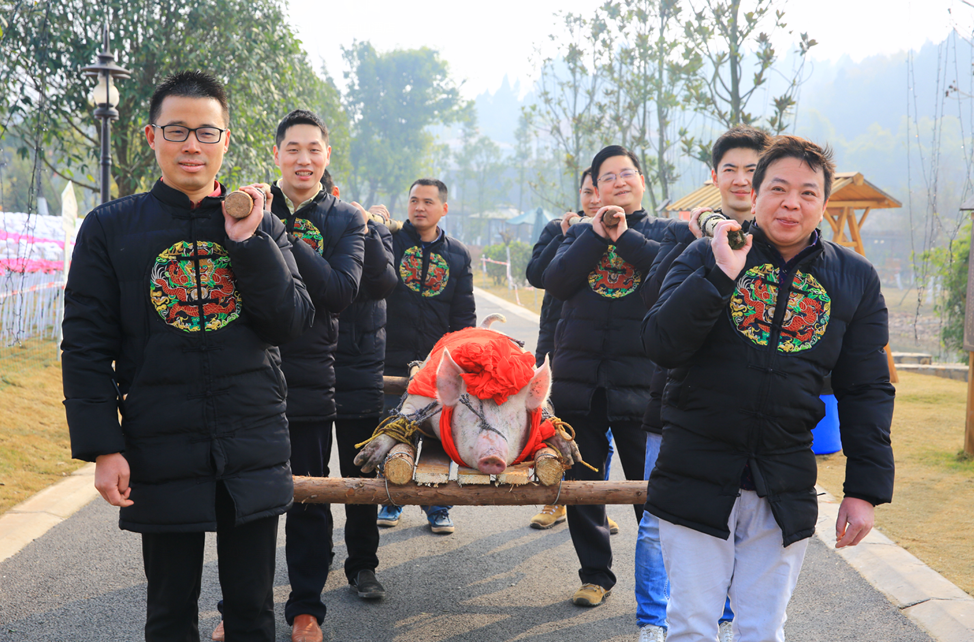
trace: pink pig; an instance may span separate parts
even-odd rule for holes
[[[502,473],[523,451],[531,436],[531,413],[547,405],[551,384],[551,371],[547,358],[524,386],[503,403],[497,403],[493,398],[481,399],[468,393],[463,369],[455,362],[448,349],[444,349],[436,374],[436,398],[414,394],[407,394],[401,408],[401,414],[411,418],[422,418],[421,427],[427,432],[431,431],[442,440],[440,415],[444,406],[452,412],[451,425],[453,441],[457,453],[466,464],[486,474],[496,475]],[[362,448],[353,462],[365,472],[370,472],[380,465],[396,442],[390,435],[381,435]],[[566,440],[556,433],[544,442],[559,451],[569,465],[580,459],[575,442]],[[489,315],[480,327],[489,330],[492,322],[504,318],[500,315]],[[507,337],[498,331],[490,330],[499,336]],[[428,356],[424,366],[430,361]]]

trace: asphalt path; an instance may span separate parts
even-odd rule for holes
[[[349,591],[341,567],[345,556],[343,507],[334,506],[336,557],[322,597],[330,610],[323,626],[326,641],[452,642],[457,641],[631,641],[637,638],[633,576],[636,521],[630,506],[610,506],[607,513],[620,524],[621,532],[612,538],[617,585],[605,604],[596,608],[577,608],[568,600],[579,584],[576,558],[565,523],[543,532],[527,526],[537,507],[456,507],[451,511],[457,530],[450,536],[433,535],[419,507],[407,507],[398,528],[381,530],[378,577],[388,590],[385,600],[366,603]],[[117,529],[117,510],[98,498],[0,565],[0,640],[13,642],[70,641],[132,641],[142,639],[145,593],[139,535]],[[785,629],[790,641],[929,642],[930,638],[902,614],[818,538],[812,539]],[[219,595],[214,535],[208,535],[200,608],[200,633],[205,641],[219,617],[215,607]],[[533,348],[538,325],[478,297],[478,317],[502,311],[509,323],[497,326]],[[290,631],[283,619],[283,606],[289,590],[284,561],[283,519],[279,533],[275,599],[278,618],[277,640],[290,641]],[[612,467],[612,478],[622,478],[617,458]]]

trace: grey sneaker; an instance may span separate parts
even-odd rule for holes
[[[723,621],[719,623],[719,633],[718,638],[719,642],[733,642],[734,640],[732,621]]]
[[[652,625],[646,625],[640,628],[640,632],[638,642],[664,642],[667,634],[667,629],[663,627]]]

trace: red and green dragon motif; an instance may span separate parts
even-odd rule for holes
[[[198,242],[194,248],[193,242],[178,242],[163,252],[156,258],[150,274],[150,299],[154,308],[162,319],[172,327],[188,332],[213,331],[222,328],[239,317],[242,298],[235,286],[235,279],[228,253],[221,245],[211,242]]]
[[[449,280],[449,266],[445,258],[435,253],[431,253],[425,284],[422,280],[422,272],[423,260],[422,247],[414,246],[405,251],[399,267],[399,274],[404,284],[410,289],[419,293],[424,297],[433,297],[439,295],[446,286]]]
[[[786,353],[796,353],[813,347],[824,334],[830,321],[831,300],[823,286],[811,275],[798,271],[794,275],[781,327],[777,350]],[[770,339],[773,320],[782,271],[769,263],[749,269],[738,281],[736,291],[731,299],[729,309],[732,322],[740,333],[758,346],[768,346]]]
[[[588,283],[593,291],[603,297],[612,299],[621,298],[635,291],[641,283],[642,277],[641,273],[617,254],[615,245],[610,245],[601,258],[597,266],[588,274]]]
[[[310,220],[302,218],[295,218],[292,234],[296,238],[300,239],[309,245],[315,251],[321,255],[323,255],[325,245],[322,233]]]

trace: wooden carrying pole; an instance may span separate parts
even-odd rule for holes
[[[433,486],[423,486],[410,482],[404,485],[386,484],[386,480],[369,478],[319,478],[294,476],[294,499],[295,503],[370,504],[422,505],[543,505],[564,504],[576,505],[587,504],[644,504],[647,498],[647,481],[564,481],[560,485],[548,486],[532,483],[514,486],[472,485],[460,486],[455,481]]]

